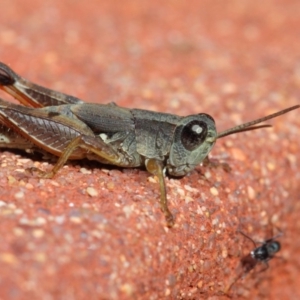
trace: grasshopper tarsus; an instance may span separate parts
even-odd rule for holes
[[[13,105],[0,99],[0,147],[14,148],[50,153],[58,157],[58,161],[50,172],[32,170],[44,178],[52,178],[69,159],[85,159],[95,160],[101,163],[115,165],[121,167],[133,167],[146,166],[147,170],[158,177],[160,188],[160,204],[168,226],[172,227],[174,223],[174,218],[168,207],[167,197],[164,174],[180,177],[186,175],[205,159],[213,147],[217,139],[231,134],[260,128],[269,127],[269,125],[255,125],[300,107],[299,105],[286,109],[272,115],[252,121],[222,132],[218,134],[213,118],[207,114],[203,113],[183,117],[175,115],[144,110],[123,108],[110,104],[91,104],[69,95],[54,91],[31,82],[21,77],[6,65],[0,62],[0,88],[18,100],[22,105]],[[14,134],[9,133],[14,130]]]
[[[175,222],[173,215],[171,213],[169,214],[165,214],[165,216],[167,227],[172,228],[174,226]]]

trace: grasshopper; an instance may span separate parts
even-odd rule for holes
[[[105,104],[99,104],[87,103],[75,97],[48,89],[33,83],[19,76],[5,64],[0,63],[0,88],[14,97],[24,106],[10,103],[0,99],[0,147],[14,148],[51,154],[58,157],[58,161],[50,171],[44,172],[35,168],[31,168],[38,176],[51,179],[68,160],[88,159],[121,167],[136,167],[145,166],[150,173],[158,177],[160,188],[160,204],[168,226],[172,227],[174,223],[174,218],[168,207],[166,188],[164,178],[166,172],[172,176],[184,176],[193,169],[205,159],[218,139],[231,134],[271,126],[269,125],[255,125],[300,107],[296,105],[265,117],[229,129],[218,134],[214,120],[210,115],[203,113],[183,117],[175,115],[139,109],[131,109],[120,107],[113,103]]]

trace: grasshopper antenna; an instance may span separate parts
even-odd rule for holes
[[[267,124],[263,125],[253,126],[255,125],[274,118],[289,112],[296,109],[300,107],[300,105],[296,105],[280,111],[270,115],[245,123],[229,129],[219,133],[216,138],[217,139],[233,134],[246,131],[254,130],[262,128],[272,127],[273,126]]]

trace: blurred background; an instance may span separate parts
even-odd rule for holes
[[[267,272],[251,274],[233,286],[232,296],[253,299],[296,299],[300,297],[299,186],[299,112],[297,111],[272,121],[274,128],[230,137],[218,142],[212,154],[213,160],[229,163],[232,171],[228,173],[221,168],[204,170],[199,167],[183,180],[167,179],[171,210],[176,212],[178,227],[170,231],[163,227],[163,218],[157,203],[158,187],[150,182],[146,172],[138,170],[96,170],[84,165],[91,177],[77,178],[80,167],[70,171],[70,181],[45,181],[29,179],[15,174],[16,162],[14,153],[6,152],[1,156],[0,207],[1,228],[0,251],[0,296],[5,299],[221,299],[222,291],[235,275],[241,257],[252,249],[253,245],[237,234],[238,228],[257,240],[262,240],[278,228],[283,231],[281,259],[273,259]],[[257,2],[249,0],[215,1],[204,0],[136,1],[106,1],[46,0],[16,1],[2,0],[0,12],[0,60],[22,76],[36,83],[81,98],[88,102],[105,103],[113,101],[122,106],[186,115],[204,112],[213,116],[220,131],[240,123],[260,117],[300,102],[300,2],[296,0],[268,0]],[[84,192],[87,185],[107,190],[106,200],[92,198]],[[17,152],[17,168],[30,167],[33,162]],[[154,219],[148,219],[139,226],[144,210],[154,210]],[[98,211],[106,217],[92,223],[91,218]],[[43,224],[25,223],[39,218],[45,219]],[[117,182],[113,190],[109,190],[109,179]],[[56,195],[63,195],[64,202],[56,202]],[[0,97],[11,101],[10,97],[1,92]],[[118,214],[125,214],[124,220],[117,220]],[[125,204],[133,210],[122,212]],[[78,208],[74,216],[71,203]],[[52,197],[51,204],[43,202]],[[107,229],[107,222],[115,227]],[[21,191],[24,197],[15,197]],[[83,240],[83,232],[89,237]],[[142,215],[134,213],[137,208]],[[78,185],[71,189],[72,182]]]

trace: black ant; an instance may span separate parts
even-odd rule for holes
[[[254,269],[257,263],[263,263],[266,267],[259,272],[267,270],[269,266],[268,261],[274,257],[276,253],[280,251],[281,247],[280,241],[275,240],[283,234],[281,233],[275,236],[262,242],[256,242],[251,238],[242,232],[237,231],[252,242],[255,248],[248,254],[241,259],[242,272],[236,277],[232,283],[231,283],[225,288],[224,293],[227,294],[233,285],[238,280],[243,277],[247,274],[253,269]],[[262,244],[259,247],[258,244]]]

